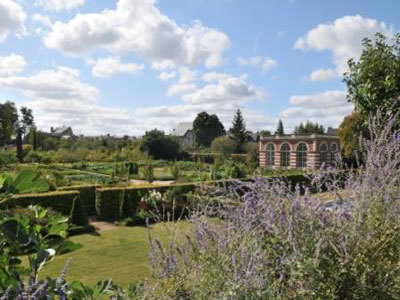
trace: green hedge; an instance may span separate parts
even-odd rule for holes
[[[96,189],[100,186],[96,186],[92,185],[94,186],[75,186],[61,187],[57,190],[64,191],[68,191],[75,190],[80,192],[80,198],[84,207],[85,210],[88,216],[91,216],[96,215],[96,209],[95,205],[96,199]]]
[[[122,218],[135,217],[138,211],[141,198],[147,195],[151,191],[155,190],[163,194],[168,193],[179,202],[176,207],[179,208],[181,203],[184,199],[185,194],[195,191],[197,184],[190,184],[180,184],[149,187],[126,187],[107,188],[97,189],[96,194],[96,208],[98,219],[102,220],[111,219],[117,220]]]
[[[88,224],[88,220],[84,208],[80,199],[80,195],[79,191],[62,191],[64,192],[57,191],[59,192],[54,192],[35,194],[28,194],[14,195],[12,198],[0,203],[0,209],[11,209],[17,207],[27,207],[30,205],[38,205],[46,208],[50,208],[66,216],[70,216],[72,223],[76,225],[84,226]]]

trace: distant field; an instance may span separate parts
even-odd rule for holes
[[[57,257],[51,262],[41,271],[40,276],[43,277],[49,276],[58,277],[67,259],[72,258],[70,269],[67,276],[68,281],[79,280],[87,284],[93,284],[102,279],[113,279],[116,283],[126,286],[138,280],[151,277],[148,260],[149,246],[148,233],[146,228],[142,227],[117,227],[114,229],[103,230],[99,236],[87,234],[71,237],[72,241],[83,244],[84,247],[74,252]],[[163,242],[167,242],[170,231],[176,229],[178,236],[183,237],[189,226],[188,222],[182,221],[175,223],[160,223],[151,226],[151,234],[158,237]]]

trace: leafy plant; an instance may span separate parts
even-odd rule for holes
[[[0,191],[14,194],[31,193],[36,193],[49,191],[50,186],[44,178],[38,173],[32,169],[23,169],[15,178],[15,179],[10,176],[0,175]]]

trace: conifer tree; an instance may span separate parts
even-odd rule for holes
[[[275,131],[275,135],[283,135],[284,133],[284,129],[283,124],[280,118],[279,120],[276,132]]]
[[[232,127],[230,130],[231,133],[233,138],[236,143],[236,151],[238,152],[242,152],[244,144],[246,140],[246,131],[245,122],[241,113],[240,109],[238,109],[235,115],[233,120]]]

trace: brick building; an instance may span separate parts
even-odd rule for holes
[[[318,169],[325,161],[325,164],[331,164],[340,148],[339,143],[339,139],[336,135],[330,134],[324,134],[320,135],[314,134],[309,135],[282,135],[268,136],[260,138],[260,167],[277,168],[299,168]]]

